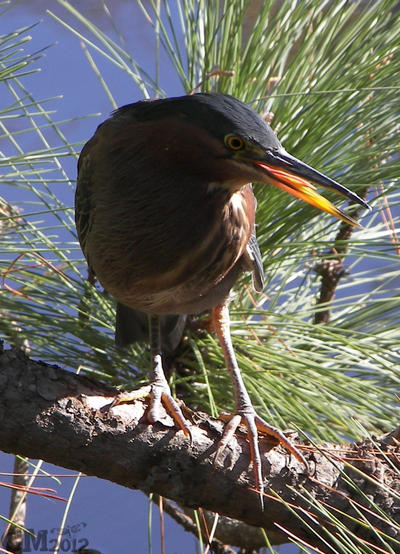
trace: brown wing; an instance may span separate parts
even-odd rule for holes
[[[247,245],[247,253],[252,269],[253,284],[254,288],[257,292],[262,292],[264,285],[264,272],[261,254],[256,236],[255,228]]]
[[[252,272],[253,284],[254,289],[258,292],[262,292],[264,285],[264,273],[262,259],[256,235],[255,218],[255,214],[257,206],[257,202],[252,189],[252,185],[247,185],[242,192],[245,203],[245,213],[251,223],[251,234],[247,243],[244,254],[244,258],[248,269]]]
[[[83,148],[78,161],[78,165],[77,186],[75,196],[75,221],[79,240],[81,247],[89,266],[90,272],[92,270],[86,245],[92,222],[92,195],[93,187],[92,182],[91,167],[90,152],[94,145],[96,139],[92,138]]]

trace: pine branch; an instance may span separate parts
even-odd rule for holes
[[[248,445],[244,436],[238,436],[215,463],[215,445],[220,437],[223,423],[200,413],[187,413],[193,424],[193,439],[192,443],[173,427],[144,424],[145,402],[116,406],[110,412],[107,407],[117,393],[114,389],[41,362],[32,361],[20,351],[8,350],[0,354],[1,407],[0,448],[5,451],[45,460],[54,464],[100,477],[130,488],[138,488],[147,493],[154,492],[189,507],[201,507],[256,526],[263,526],[274,538],[275,543],[286,542],[287,536],[277,528],[275,522],[311,544],[321,546],[311,530],[315,525],[320,530],[321,517],[312,508],[318,499],[340,511],[336,513],[359,538],[375,544],[380,541],[376,533],[377,529],[391,537],[399,537],[397,529],[389,520],[369,515],[371,527],[362,525],[353,501],[364,514],[373,500],[390,517],[400,523],[400,480],[393,464],[398,464],[399,445],[395,434],[377,441],[388,455],[385,459],[368,440],[358,445],[323,445],[330,453],[331,459],[309,445],[301,444],[312,468],[310,477],[303,474],[304,468],[295,460],[290,459],[285,451],[262,438],[261,444],[265,454],[263,466],[267,493],[264,513],[261,509],[253,484],[252,472],[248,470],[249,458]],[[314,513],[315,521],[306,517],[310,527],[302,526],[296,514]],[[355,494],[345,476],[355,478],[362,494]],[[296,491],[309,494],[310,498],[297,496]],[[343,459],[351,460],[352,466],[344,463]],[[335,529],[328,524],[329,531],[335,534]]]

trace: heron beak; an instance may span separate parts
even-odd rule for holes
[[[331,214],[349,224],[353,226],[361,228],[359,223],[336,207],[330,201],[319,194],[316,189],[315,184],[336,192],[359,204],[365,208],[371,209],[369,205],[360,197],[342,185],[326,176],[289,154],[284,149],[267,151],[262,159],[247,159],[266,174],[263,180],[283,190],[321,210]]]

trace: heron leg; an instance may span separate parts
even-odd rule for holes
[[[161,333],[160,320],[158,316],[149,315],[149,320],[151,359],[152,366],[151,373],[151,384],[150,405],[147,417],[150,423],[154,423],[162,420],[161,412],[161,404],[186,436],[191,435],[189,426],[183,415],[180,407],[173,397],[168,383],[165,376],[162,364],[161,339]]]
[[[185,435],[191,437],[191,432],[188,424],[177,401],[173,397],[170,388],[165,376],[162,364],[161,337],[160,318],[152,315],[149,318],[151,361],[151,375],[150,384],[131,392],[123,392],[115,398],[110,407],[110,409],[116,405],[137,400],[143,398],[150,398],[149,408],[147,412],[147,418],[150,423],[163,422],[164,417],[163,410],[170,416],[178,427],[183,431]]]
[[[286,447],[286,449],[308,468],[308,463],[302,454],[280,430],[268,423],[258,416],[253,406],[243,380],[237,361],[232,342],[230,330],[230,321],[228,303],[226,302],[213,308],[212,315],[214,327],[218,337],[231,378],[234,390],[235,402],[235,410],[233,414],[221,414],[221,419],[227,422],[222,437],[219,442],[219,450],[223,449],[228,444],[240,423],[244,423],[247,429],[250,450],[250,454],[256,486],[260,496],[262,506],[264,488],[261,457],[258,439],[259,432],[273,437]]]

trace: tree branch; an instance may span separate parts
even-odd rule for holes
[[[8,350],[0,354],[0,448],[4,451],[45,460],[54,464],[100,477],[130,488],[156,493],[189,507],[202,507],[251,525],[265,527],[271,541],[276,544],[287,541],[287,535],[276,526],[275,522],[316,546],[321,545],[310,530],[314,524],[312,518],[308,519],[309,528],[303,525],[276,495],[292,506],[300,514],[313,511],[313,498],[341,510],[335,514],[340,518],[354,517],[355,521],[348,520],[348,525],[359,536],[373,544],[379,541],[373,529],[357,523],[358,514],[349,497],[367,507],[371,499],[389,516],[400,523],[399,478],[390,463],[399,465],[399,442],[395,433],[378,441],[388,456],[387,460],[367,441],[358,445],[327,445],[334,463],[309,445],[302,445],[311,467],[311,474],[307,477],[301,464],[265,438],[259,439],[264,453],[263,468],[266,484],[265,510],[261,511],[257,494],[254,490],[252,472],[248,470],[249,452],[245,434],[237,436],[215,462],[215,446],[221,435],[223,424],[201,413],[184,412],[193,425],[193,440],[191,444],[181,431],[160,424],[150,425],[145,422],[146,403],[142,401],[106,409],[117,392],[111,388],[45,363],[32,361],[19,351]],[[366,496],[356,496],[339,470],[344,468],[343,458],[352,460],[353,470],[350,466],[344,471],[355,480]],[[385,520],[373,517],[371,523],[390,537],[396,536],[396,529]],[[293,492],[301,489],[309,493],[311,500],[303,500]],[[397,492],[397,498],[387,493],[387,489]]]
[[[314,324],[329,323],[331,314],[331,304],[335,296],[337,287],[341,278],[347,274],[343,264],[348,252],[348,243],[355,228],[342,220],[332,246],[325,256],[323,260],[314,266],[315,272],[321,276],[321,284],[319,297],[317,301],[317,307],[320,305],[326,305],[326,309],[319,309],[315,311]],[[357,208],[352,216],[357,220],[362,208]],[[368,186],[360,196],[365,199],[368,191]]]

